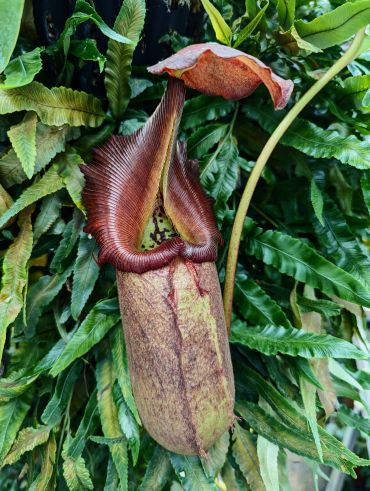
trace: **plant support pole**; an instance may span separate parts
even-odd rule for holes
[[[363,41],[365,36],[365,28],[358,32],[349,48],[342,56],[297,102],[286,115],[271,135],[258,158],[245,187],[234,221],[228,252],[224,291],[224,307],[227,329],[230,334],[234,285],[238,254],[243,226],[254,191],[263,170],[270,156],[282,137],[300,113],[323,88],[343,69],[355,59]]]

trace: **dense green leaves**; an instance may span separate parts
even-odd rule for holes
[[[85,0],[77,0],[75,4],[75,9],[71,17],[68,18],[63,31],[58,42],[63,45],[64,53],[67,54],[70,44],[70,39],[80,24],[91,20],[101,31],[105,35],[110,38],[118,41],[122,43],[132,44],[131,40],[110,28],[104,21],[91,4]]]
[[[362,169],[370,169],[369,152],[369,144],[365,141],[360,141],[355,135],[344,136],[334,130],[326,130],[310,122],[297,118],[286,133],[281,140],[282,144],[290,146],[305,153],[310,156],[317,158],[337,158],[341,163],[350,165]],[[272,115],[266,111],[266,107],[254,107],[246,106],[246,111],[248,115],[257,120],[260,125],[266,130],[270,132],[274,130],[281,118],[279,115]]]
[[[12,205],[0,218],[0,227],[4,226],[9,220],[27,207],[45,196],[60,190],[64,185],[63,180],[52,166],[39,181],[37,181],[25,190],[21,196]]]
[[[129,83],[131,72],[131,66],[133,54],[143,28],[145,16],[145,0],[124,0],[121,8],[114,25],[114,30],[120,34],[125,36],[131,40],[133,44],[122,44],[117,41],[111,39],[108,44],[107,61],[105,72],[105,84],[107,92],[107,96],[110,103],[110,108],[114,117],[119,120],[123,115],[130,99],[130,95],[131,91]]]
[[[24,322],[30,335],[35,330],[43,311],[58,294],[64,286],[67,279],[70,275],[72,271],[72,267],[67,267],[63,272],[52,275],[46,275],[41,277],[32,287],[27,293],[26,302],[26,313],[23,320],[19,322],[20,324]]]
[[[276,418],[266,413],[258,405],[244,401],[243,405],[237,405],[237,409],[254,430],[270,441],[284,448],[287,448],[295,453],[306,457],[313,460],[320,461],[317,452],[315,444],[311,436],[306,432],[288,426],[281,422]],[[323,447],[323,462],[341,470],[355,477],[354,468],[358,466],[367,466],[369,461],[360,458],[347,449],[338,441],[334,446],[333,442],[330,447]]]
[[[103,121],[105,116],[102,110],[101,103],[98,99],[82,91],[77,91],[63,87],[55,87],[50,89],[38,82],[33,82],[25,86],[7,90],[0,90],[0,114],[6,114],[18,111],[27,110],[36,112],[42,122],[48,125],[60,125],[67,124],[71,126],[80,126],[82,125],[94,127],[99,126]]]
[[[308,358],[327,358],[331,357],[340,358],[345,358],[366,359],[367,355],[350,343],[339,338],[336,338],[330,335],[319,335],[292,328],[279,327],[275,326],[255,327],[249,327],[240,321],[234,321],[232,327],[231,342],[240,343],[269,355],[280,353]]]
[[[263,260],[267,264],[275,266],[279,271],[295,278],[296,280],[304,282],[313,287],[318,288],[327,294],[336,295],[346,300],[366,306],[370,306],[370,295],[368,289],[352,276],[337,266],[322,257],[313,249],[300,240],[276,231],[268,231],[264,232],[258,230],[248,239],[248,252]]]
[[[79,136],[79,132],[77,128],[71,128],[67,125],[58,127],[51,126],[47,126],[39,122],[36,129],[36,160],[35,171],[39,172],[42,169],[49,163],[54,156],[65,149],[66,143],[70,140]],[[17,156],[14,149],[10,149],[0,160],[0,180],[6,188],[16,184],[22,183],[27,177]]]
[[[326,197],[326,203],[325,210],[322,216],[322,224],[314,222],[315,231],[320,242],[327,255],[334,260],[337,265],[352,274],[364,284],[370,284],[370,256],[363,251],[359,243],[349,227],[345,218],[339,209],[332,200]]]
[[[159,3],[123,0],[110,9],[101,2],[78,0],[72,6],[46,15],[42,3],[26,1],[18,37],[22,1],[4,3],[0,25],[0,257],[2,288],[0,292],[0,374],[0,466],[0,489],[42,491],[100,489],[106,491],[137,489],[144,491],[216,489],[274,491],[286,487],[286,448],[313,461],[312,471],[317,481],[320,462],[348,473],[369,462],[360,459],[369,430],[363,411],[369,378],[363,367],[367,362],[364,306],[370,307],[368,214],[370,207],[369,153],[370,61],[367,37],[357,57],[304,110],[275,148],[252,197],[239,252],[235,283],[233,327],[231,336],[237,407],[240,418],[202,457],[174,455],[157,445],[142,426],[132,390],[124,330],[117,299],[116,273],[112,265],[97,266],[98,245],[84,230],[87,219],[83,199],[83,166],[91,163],[94,148],[101,146],[112,134],[128,135],[142,126],[152,114],[166,86],[168,77],[151,77],[145,67],[189,44],[219,40],[259,58],[278,75],[294,81],[295,89],[288,104],[289,109],[332,66],[348,45],[347,41],[368,20],[369,0],[316,2],[287,0],[203,0],[205,11],[188,13],[188,2]],[[212,204],[224,243],[218,250],[217,266],[223,283],[232,225],[244,189],[263,147],[285,113],[274,112],[266,90],[260,87],[245,100],[232,101],[188,89],[178,138],[187,142],[189,159],[198,159],[201,182]],[[342,435],[346,426],[359,429],[352,453],[332,435]],[[212,83],[219,78],[234,84],[230,68],[212,68]],[[152,33],[164,34],[157,46]],[[177,30],[164,31],[166,21]],[[344,396],[349,407],[338,406]],[[157,315],[154,299],[151,316]],[[330,433],[324,419],[330,417]],[[46,47],[39,45],[47,34]]]

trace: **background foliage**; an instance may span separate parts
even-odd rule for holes
[[[5,490],[127,490],[288,490],[290,451],[305,458],[312,472],[314,485],[333,468],[352,476],[360,474],[360,486],[365,490],[370,427],[368,419],[370,379],[364,309],[370,307],[369,233],[370,181],[370,60],[367,37],[361,55],[327,86],[288,131],[273,154],[255,193],[243,236],[237,273],[231,343],[237,390],[236,412],[241,416],[232,432],[221,437],[207,460],[171,454],[157,446],[142,428],[131,390],[113,268],[96,266],[97,245],[83,230],[85,215],[80,196],[84,178],[79,168],[91,159],[91,148],[103,142],[111,133],[128,134],[145,123],[163,93],[165,81],[149,76],[143,66],[132,65],[132,57],[144,27],[145,0],[125,0],[114,24],[110,28],[89,2],[77,0],[75,9],[51,44],[42,46],[35,32],[30,1],[1,2],[0,37],[0,138],[2,153],[0,160],[0,243],[2,275],[0,313],[0,489]],[[283,77],[294,79],[295,89],[291,104],[340,56],[348,38],[370,21],[370,2],[366,0],[342,4],[338,1],[246,0],[203,0],[202,32],[195,41],[219,40],[257,56]],[[228,240],[239,197],[257,156],[283,114],[274,112],[266,90],[260,87],[252,97],[238,103],[188,92],[180,136],[187,139],[190,157],[200,159],[201,181],[214,202],[215,212],[226,244],[219,254],[218,268],[223,281]],[[98,97],[77,89],[77,75],[89,66],[97,85],[106,83]],[[195,40],[172,31],[161,42],[175,51]],[[341,444],[349,428],[358,429],[354,453]],[[93,25],[95,38],[80,34],[81,25]],[[354,481],[347,477],[347,488],[355,489]],[[103,35],[108,37],[108,50],[104,49]],[[199,1],[190,6],[201,13]]]

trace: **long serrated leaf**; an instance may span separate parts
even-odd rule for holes
[[[58,168],[58,172],[63,178],[66,189],[77,208],[84,211],[84,207],[82,203],[82,191],[85,184],[85,180],[80,167],[84,163],[81,157],[76,151],[68,149],[66,152],[56,159],[56,164]]]
[[[203,156],[216,144],[224,137],[227,131],[228,127],[226,124],[214,123],[198,129],[191,135],[188,141],[188,145],[187,149],[190,158],[199,158]]]
[[[245,401],[241,404],[238,403],[236,407],[238,412],[245,418],[254,430],[270,441],[284,448],[287,448],[293,452],[319,462],[321,462],[317,454],[316,446],[313,439],[307,432],[299,431],[282,423],[276,418],[265,413],[258,405]],[[323,460],[325,464],[336,468],[355,477],[354,468],[358,466],[365,466],[369,465],[370,461],[358,457],[352,452],[343,446],[338,440],[336,449],[323,446]]]
[[[324,316],[330,317],[340,315],[341,310],[341,306],[332,301],[320,299],[315,299],[315,300],[304,297],[297,295],[297,301],[300,309],[302,313],[314,311]]]
[[[306,154],[315,158],[337,158],[341,163],[350,165],[360,169],[370,169],[369,151],[370,147],[366,141],[361,141],[354,135],[344,136],[334,130],[323,129],[312,122],[302,119],[296,118],[294,122],[284,136],[280,139],[280,143],[294,148],[301,151]],[[245,108],[246,114],[258,121],[262,128],[270,133],[274,130],[284,115],[278,115],[268,108],[260,105],[252,104],[248,104]]]
[[[161,491],[164,487],[168,481],[172,470],[171,463],[167,452],[161,447],[157,445],[146,469],[145,475],[143,480],[139,488],[139,491]]]
[[[62,198],[59,192],[54,193],[54,194],[46,196],[43,200],[41,205],[40,210],[36,218],[34,225],[34,243],[36,243],[42,235],[48,232],[48,231],[59,217],[62,205]]]
[[[10,3],[6,0],[1,0],[0,3],[1,18],[0,29],[0,74],[4,70],[8,63],[15,47],[20,27],[24,4],[24,0],[15,0]]]
[[[279,19],[279,23],[285,32],[290,28],[294,21],[295,13],[295,0],[278,0],[277,5],[277,10]]]
[[[301,410],[292,404],[285,395],[283,395],[274,387],[255,371],[245,366],[241,367],[239,364],[240,375],[249,386],[250,389],[255,391],[259,394],[263,394],[263,398],[283,421],[285,427],[281,434],[277,426],[272,429],[278,439],[270,438],[268,426],[264,427],[264,431],[255,430],[272,442],[287,448],[291,448],[280,441],[280,437],[284,440],[284,434],[294,430],[295,434],[291,443],[294,445],[297,444],[296,450],[291,451],[315,459],[319,461],[315,443],[313,437],[307,431],[307,421]],[[344,472],[352,472],[353,466],[360,465],[368,465],[365,460],[361,459],[348,449],[338,440],[324,429],[319,426],[318,428],[323,450],[323,458],[324,462],[335,467],[339,468]],[[306,448],[304,442],[300,439],[303,434],[303,439],[310,442]],[[260,410],[259,406],[253,405],[252,413],[255,407]]]
[[[264,325],[279,325],[287,328],[292,327],[290,322],[281,308],[252,278],[248,278],[245,274],[240,273],[236,276],[234,296],[238,310],[246,320],[253,324]]]
[[[354,277],[334,264],[325,259],[315,250],[300,240],[283,233],[269,230],[261,233],[259,228],[254,235],[249,237],[247,248],[249,253],[264,261],[267,264],[275,266],[280,272],[293,277],[297,280],[319,289],[329,295],[336,295],[341,298],[361,305],[370,307],[370,291],[364,286]]]
[[[6,378],[4,377],[0,378],[0,400],[5,399],[7,400],[19,396],[28,390],[35,381],[39,375],[34,375],[32,376],[24,377],[20,379],[13,379],[12,377]]]
[[[0,403],[0,467],[2,464],[3,460],[10,449],[21,425],[30,407],[30,397],[27,395],[15,398],[8,402]]]
[[[246,482],[241,480],[237,474],[236,469],[226,460],[222,473],[222,479],[228,491],[248,491]]]
[[[114,400],[117,406],[118,410],[118,415],[120,426],[127,440],[129,447],[131,451],[133,464],[135,466],[137,462],[139,453],[140,443],[140,435],[139,426],[136,420],[129,409],[124,399],[118,384],[114,384],[113,391]]]
[[[12,205],[0,218],[0,227],[6,224],[9,219],[16,215],[25,208],[35,202],[47,195],[55,192],[64,187],[63,179],[59,176],[54,167],[51,167],[40,180],[28,187]]]
[[[98,421],[97,390],[96,392],[96,388],[92,393],[85,408],[85,411],[74,437],[69,440],[68,446],[66,450],[66,454],[75,460],[81,455],[84,449],[88,439],[95,430],[98,423]]]
[[[72,491],[80,491],[93,490],[94,488],[88,469],[87,469],[85,461],[81,456],[74,460],[67,456],[65,456],[63,464],[63,475],[69,490]]]
[[[25,116],[22,122],[11,127],[7,133],[13,148],[22,165],[24,171],[29,179],[33,176],[36,160],[36,140],[37,118],[36,113],[28,112]]]
[[[107,61],[105,71],[105,84],[108,98],[113,116],[119,120],[121,120],[130,99],[131,89],[130,90],[129,80],[131,73],[131,66],[133,54],[143,28],[144,24],[146,8],[144,0],[124,0],[114,25],[114,30],[130,39],[133,43],[129,45],[120,43],[113,40],[108,40]]]
[[[71,312],[74,319],[78,318],[93,290],[98,277],[100,269],[96,261],[98,250],[95,240],[84,234],[80,236],[76,261],[73,272],[73,280],[71,298]]]
[[[323,208],[324,202],[322,193],[320,189],[317,185],[314,179],[313,178],[311,179],[310,196],[312,205],[316,216],[318,220],[321,225],[324,225],[323,218]]]
[[[269,1],[267,0],[265,4],[259,11],[253,19],[240,31],[236,40],[234,44],[233,45],[234,48],[236,48],[246,40],[254,31],[255,30],[262,19],[269,5]]]
[[[26,371],[25,375],[30,377],[37,376],[51,369],[52,366],[63,350],[66,344],[66,341],[72,337],[73,331],[66,336],[66,340],[61,339],[39,360],[37,362],[35,366],[31,367]]]
[[[82,366],[82,362],[78,361],[67,370],[66,373],[61,373],[58,379],[53,396],[52,397],[46,406],[41,416],[41,421],[46,425],[53,427],[59,424],[61,420],[64,411],[72,394],[75,383],[81,371]]]
[[[104,491],[117,491],[117,490],[119,486],[119,477],[114,464],[112,458],[109,458],[107,469],[107,472],[106,479],[104,487]]]
[[[50,433],[49,439],[44,448],[42,454],[42,463],[39,475],[37,477],[32,483],[28,491],[49,491],[48,485],[52,478],[54,471],[54,467],[56,459],[56,453],[57,447],[55,438],[54,433]]]
[[[124,437],[119,424],[118,411],[114,401],[112,391],[114,380],[114,373],[112,360],[108,357],[98,363],[96,370],[97,383],[98,389],[98,404],[100,415],[103,434],[108,438]],[[125,491],[128,489],[128,462],[127,445],[125,441],[110,445],[109,448],[114,463],[120,479],[120,490]]]
[[[112,356],[117,380],[126,403],[133,414],[139,425],[141,425],[141,423],[132,391],[126,348],[125,342],[123,334],[122,325],[119,325],[113,329],[110,335],[110,343],[112,351]]]
[[[233,455],[239,467],[252,491],[266,491],[260,471],[256,447],[252,435],[237,424],[236,423],[233,438],[234,442],[232,448]]]
[[[203,470],[199,457],[193,456],[180,455],[170,452],[169,453],[169,458],[176,474],[182,486],[185,491],[193,491],[195,488],[198,491],[216,491],[217,487],[213,479],[207,477]]]
[[[370,420],[359,415],[349,408],[343,404],[337,414],[339,421],[346,426],[351,426],[349,427],[355,428],[366,435],[370,436]]]
[[[295,22],[295,26],[300,36],[306,41],[320,48],[324,49],[332,46],[341,44],[357,32],[363,27],[370,23],[370,2],[367,0],[362,0],[355,2],[347,2],[333,10],[316,18],[309,22],[305,22],[302,20]]]
[[[232,330],[230,341],[234,343],[239,343],[262,352],[267,355],[280,353],[308,358],[327,358],[331,357],[342,358],[366,359],[367,355],[350,343],[342,339],[329,335],[321,335],[305,332],[299,329],[274,326],[267,326],[249,327],[241,321],[235,320],[232,326]]]
[[[12,464],[16,462],[24,453],[34,449],[35,447],[45,443],[49,438],[49,436],[51,429],[49,426],[40,426],[36,428],[30,427],[22,429],[19,433],[9,452],[6,456],[4,460],[2,465]]]
[[[31,210],[22,215],[19,220],[20,230],[17,237],[7,250],[3,259],[2,270],[2,275],[0,295],[0,360],[1,360],[6,337],[6,331],[9,325],[14,321],[21,310],[23,305],[23,292],[27,282],[28,271],[27,267],[29,259],[31,255],[33,242],[31,218]]]
[[[100,125],[103,121],[105,117],[100,100],[93,96],[81,91],[74,90],[64,87],[55,87],[50,89],[38,82],[33,82],[25,86],[7,90],[0,90],[0,114],[4,114],[26,110],[36,112],[43,124],[59,126],[66,124],[73,126],[88,126],[95,127]]]
[[[13,202],[12,198],[11,197],[0,183],[0,216],[4,213],[9,209]]]
[[[221,14],[217,9],[211,2],[210,0],[201,0],[203,6],[207,13],[209,17],[216,36],[216,39],[222,43],[228,45],[230,44],[232,36],[232,31],[223,18]]]
[[[104,300],[97,303],[90,312],[81,324],[71,339],[67,344],[49,372],[54,377],[71,364],[76,359],[80,357],[86,353],[101,340],[110,329],[119,321],[120,317],[117,300],[115,297],[114,299]]]
[[[278,461],[279,447],[264,438],[260,435],[258,435],[257,442],[257,452],[261,476],[263,480],[266,490],[271,491],[279,491],[279,474]]]
[[[326,196],[325,199],[325,209],[322,215],[322,224],[313,219],[314,228],[319,242],[326,254],[335,261],[335,264],[352,274],[364,284],[370,284],[370,256],[363,251],[358,240],[352,232],[348,225],[345,217],[333,200]]]
[[[181,121],[181,125],[183,129],[193,128],[204,123],[206,121],[212,121],[224,117],[234,110],[236,104],[232,101],[228,101],[220,97],[213,97],[200,95],[185,102],[184,109]]]
[[[215,154],[211,155],[206,159],[202,163],[201,182],[208,192],[215,199],[214,208],[218,220],[222,220],[225,212],[225,205],[237,186],[239,174],[238,148],[234,139],[231,136],[222,142],[222,147],[220,151],[216,150]]]
[[[35,172],[42,170],[51,160],[57,154],[65,149],[66,142],[79,136],[80,132],[78,128],[71,128],[66,125],[57,127],[51,126],[47,126],[40,122],[37,123],[36,138],[36,159]],[[12,148],[0,160],[0,179],[3,184],[7,188],[15,184],[22,183],[27,177],[18,158]]]
[[[78,211],[80,210],[75,209],[72,219],[68,223],[63,232],[63,236],[55,252],[52,260],[50,266],[51,271],[55,271],[59,273],[63,272],[65,268],[65,263],[68,262],[69,258],[80,235],[83,224],[83,215]]]
[[[313,436],[317,450],[318,455],[321,461],[323,459],[321,442],[318,431],[318,426],[316,412],[316,388],[310,383],[306,380],[300,377],[300,390],[307,420]]]

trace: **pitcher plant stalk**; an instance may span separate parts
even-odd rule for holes
[[[89,219],[85,230],[94,236],[100,248],[98,260],[100,264],[108,262],[116,268],[118,291],[133,392],[143,424],[151,436],[165,448],[181,454],[197,454],[202,456],[233,423],[234,381],[221,294],[215,263],[218,246],[223,242],[213,214],[211,202],[200,185],[197,160],[187,160],[186,142],[176,140],[187,86],[208,94],[236,100],[251,94],[262,81],[268,87],[276,109],[285,107],[293,87],[292,82],[281,79],[259,60],[237,50],[213,43],[207,43],[188,47],[149,69],[152,74],[168,73],[170,77],[162,100],[145,125],[130,136],[113,136],[101,147],[95,150],[92,163],[82,167],[86,180],[83,197]]]

